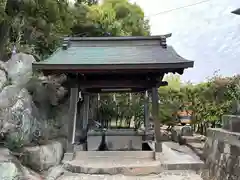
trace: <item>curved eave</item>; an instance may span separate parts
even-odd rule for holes
[[[185,69],[193,67],[194,63],[193,61],[186,61],[188,62],[169,63],[149,64],[97,64],[83,64],[85,65],[79,64],[52,64],[34,63],[33,65],[33,69],[35,70],[48,71],[52,71],[53,73],[58,71],[71,72],[87,73],[100,72],[118,72],[120,73],[130,71],[137,71],[148,72],[157,71],[165,73],[171,72],[175,73],[176,72],[180,74],[182,74],[184,69]]]
[[[240,8],[237,9],[231,12],[232,13],[238,15],[240,15]]]

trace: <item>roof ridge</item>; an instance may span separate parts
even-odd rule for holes
[[[146,36],[124,36],[112,37],[108,36],[100,37],[66,37],[64,38],[64,42],[69,41],[112,41],[110,40],[118,41],[135,40],[160,40],[165,39],[171,37],[172,34],[170,33],[168,34],[162,35]]]

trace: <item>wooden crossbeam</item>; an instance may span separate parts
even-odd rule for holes
[[[100,88],[91,88],[87,89],[84,89],[84,92],[93,93],[124,93],[129,92],[134,93],[135,91],[135,93],[139,92],[143,92],[149,89],[145,88],[132,88],[126,91],[121,90],[121,88],[118,88],[110,89],[107,91],[102,91],[102,89]]]
[[[131,80],[124,80],[120,81],[114,80],[99,80],[79,81],[80,87],[81,88],[109,88],[113,89],[120,88],[149,88],[154,86],[158,83],[155,81],[156,82],[152,81],[141,80],[133,79]]]

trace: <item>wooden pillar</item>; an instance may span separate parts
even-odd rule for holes
[[[146,131],[149,127],[149,100],[148,91],[146,91],[145,94],[144,99],[145,97],[144,106],[144,123],[145,129]]]
[[[82,103],[84,103],[83,118],[83,129],[86,129],[88,124],[89,109],[89,102],[90,98],[88,94],[85,94],[84,97],[84,102]]]
[[[158,115],[159,110],[158,97],[158,90],[155,86],[153,89],[152,87],[152,112],[154,123],[155,139],[155,152],[162,152],[161,136],[160,127],[160,121]]]
[[[65,158],[63,159],[68,161],[73,159],[73,151],[74,149],[73,144],[75,140],[75,132],[76,124],[77,112],[78,94],[78,87],[72,87],[70,91],[70,104],[68,114],[67,122],[66,122],[68,127],[67,142],[67,149],[64,157]]]
[[[89,112],[89,104],[90,96],[88,94],[84,94],[83,108],[83,112],[82,125],[82,129],[84,133],[84,137],[85,135],[87,139],[88,128],[87,129],[88,123],[89,116],[88,118]],[[86,151],[88,150],[87,140],[86,141],[83,145],[83,150]]]

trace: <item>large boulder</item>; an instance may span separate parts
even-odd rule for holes
[[[18,86],[14,85],[11,85],[4,87],[2,91],[0,93],[0,109],[5,109],[11,107],[16,103],[18,99],[18,95],[21,90],[22,89]]]
[[[41,75],[37,78],[33,78],[28,82],[27,86],[29,91],[32,92],[33,97],[34,101],[35,101],[41,104],[45,104],[47,103],[50,105],[55,106],[59,105],[59,103],[67,93],[67,91],[62,85],[62,83],[66,81],[67,78],[66,75],[62,74],[63,75],[55,76],[45,76]]]
[[[31,79],[32,75],[32,64],[35,60],[33,56],[31,55],[26,54],[22,53],[17,53],[19,54],[14,55],[11,59],[6,62],[6,67],[8,74],[9,79],[10,79],[12,84],[20,86],[24,85]]]
[[[42,180],[42,177],[36,173],[21,165],[21,163],[13,156],[11,154],[9,150],[5,148],[0,148],[0,179],[3,180],[21,180],[25,179],[37,180]]]
[[[62,141],[52,141],[45,145],[36,146],[32,147],[25,147],[23,151],[24,152],[23,163],[25,165],[36,171],[41,171],[46,170],[54,166],[55,166],[59,165],[62,159],[64,152],[64,148],[62,143],[60,142]]]
[[[8,134],[8,138],[12,140],[14,140],[15,137],[20,136],[23,138],[21,139],[23,144],[28,144],[33,141],[34,137],[35,139],[36,132],[41,132],[41,124],[39,121],[37,112],[34,113],[34,111],[37,111],[34,107],[31,97],[26,89],[23,88],[18,94],[16,103],[11,107],[10,106],[9,111],[6,115],[4,119],[5,124],[8,122],[13,122],[13,124],[16,124],[18,128],[13,132]]]

